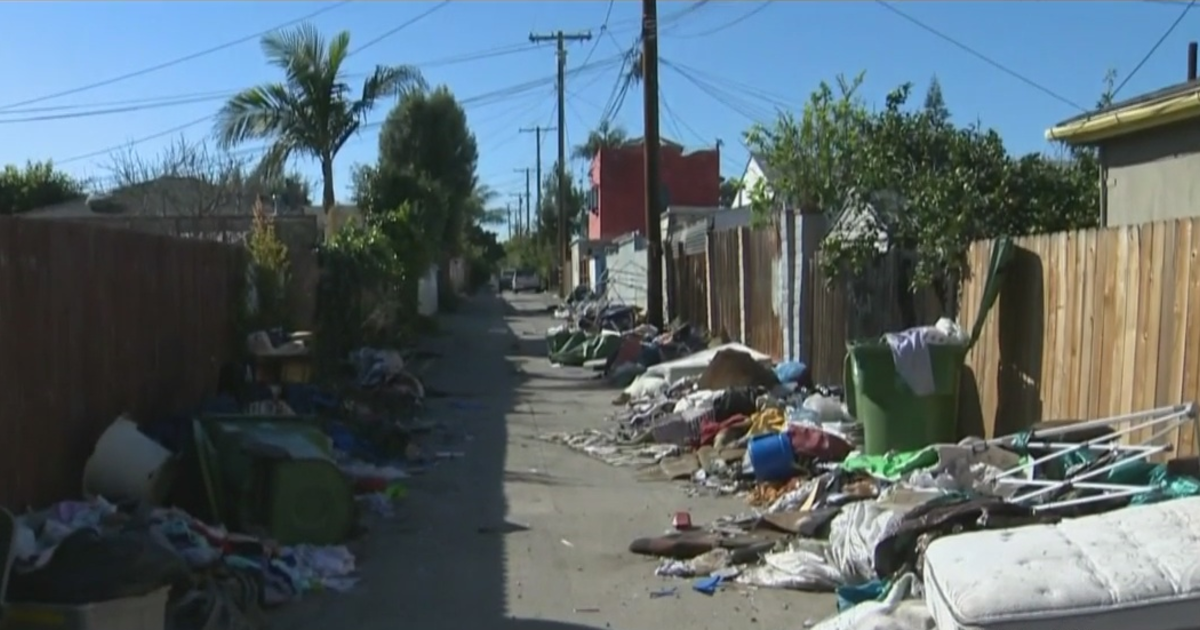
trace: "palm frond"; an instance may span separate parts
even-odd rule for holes
[[[216,114],[215,132],[219,143],[224,149],[247,141],[268,138],[278,135],[294,124],[302,109],[285,84],[271,83],[246,89],[229,99]]]

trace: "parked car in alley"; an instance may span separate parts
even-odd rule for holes
[[[513,277],[511,285],[511,290],[515,293],[519,293],[525,291],[542,291],[542,284],[540,276],[536,272],[529,270],[518,270]]]
[[[502,292],[511,290],[513,282],[513,278],[515,275],[515,270],[507,269],[500,272],[498,280],[498,286],[499,292]]]

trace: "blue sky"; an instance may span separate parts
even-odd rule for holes
[[[1123,80],[1188,5],[1178,0],[1130,0],[1119,2],[902,2],[898,8],[1025,79],[1018,79],[871,1],[840,2],[716,0],[697,6],[688,2],[660,2],[662,133],[692,148],[722,140],[723,175],[738,176],[748,157],[740,142],[742,131],[781,104],[800,104],[819,81],[866,70],[865,97],[877,104],[894,85],[912,80],[919,98],[932,75],[938,75],[949,108],[958,122],[979,121],[1000,131],[1011,152],[1048,150],[1042,135],[1047,126],[1080,111],[1063,100],[1091,107],[1101,90],[1105,70],[1115,68]],[[13,2],[0,4],[0,20],[6,27],[0,46],[0,164],[52,158],[70,172],[104,180],[106,156],[65,161],[168,131],[216,112],[220,94],[277,78],[253,40],[129,79],[51,99],[41,98],[142,70],[263,31],[333,5],[326,2]],[[635,44],[641,3],[632,0],[559,2],[455,1],[351,58],[348,70],[361,73],[376,64],[420,64],[430,84],[446,84],[462,99],[483,96],[465,109],[480,146],[480,175],[506,196],[524,190],[524,176],[514,169],[534,166],[534,137],[517,128],[554,122],[552,45],[522,49],[531,31],[592,30],[594,41],[570,45],[568,66],[573,68],[589,58],[592,69],[568,78],[567,142],[578,142],[597,123],[618,79],[618,56]],[[310,21],[327,33],[348,29],[360,46],[437,5],[433,2],[352,2],[328,10]],[[1200,26],[1200,9],[1191,12],[1120,92],[1124,98],[1183,80],[1187,42]],[[374,161],[376,140],[373,129],[352,140],[337,158],[338,197],[347,198],[348,173],[353,163]],[[149,159],[179,138],[202,140],[212,129],[208,121],[129,147]],[[161,97],[212,96],[209,100],[100,115],[31,122],[29,118],[119,109]],[[641,135],[641,92],[634,86],[615,119],[634,135]],[[544,165],[553,161],[555,147],[552,135],[544,145]],[[313,164],[299,165],[314,181],[319,173]],[[502,55],[478,55],[498,50],[517,51]],[[533,81],[530,89],[503,91]],[[383,119],[386,104],[371,117]]]

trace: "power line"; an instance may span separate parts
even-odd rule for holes
[[[697,33],[693,34],[674,36],[679,39],[691,39],[710,36],[730,28],[753,17],[768,7],[775,0],[766,0],[766,1],[739,17],[722,25]]]
[[[393,28],[387,31],[350,52],[347,57],[355,55],[381,42],[430,15],[445,7],[449,4],[449,0],[443,0],[442,2]]]
[[[996,69],[1058,101],[1085,112],[1089,110],[1065,97],[1021,74],[950,36],[908,14],[885,0],[874,0],[878,4],[909,22],[964,51]]]
[[[151,73],[180,64],[230,48],[251,41],[258,39],[268,34],[311,19],[349,4],[350,0],[341,0],[330,5],[301,17],[265,30],[194,53],[136,71],[79,87],[0,106],[0,111],[62,97],[90,90]]]
[[[586,65],[598,48],[602,35],[607,32],[609,21],[615,4],[615,0],[609,0],[605,14],[604,20],[598,30],[599,35],[597,37],[588,53],[584,59],[581,65]]]
[[[100,156],[180,132],[213,119],[215,115],[211,114],[165,130],[118,145],[60,160],[52,160],[57,166]],[[556,77],[552,76],[503,88],[458,101],[460,106],[481,105],[497,102],[554,84]],[[592,63],[585,67],[579,67],[567,72],[569,74],[577,74],[615,64],[619,57],[615,56]],[[382,125],[382,121],[361,125],[360,130],[375,128]]]
[[[724,83],[734,88],[735,93],[743,93],[748,96],[753,96],[778,108],[788,109],[792,108],[794,99],[781,95],[775,94],[752,85],[719,76],[687,64],[672,62],[678,68],[685,70],[698,77],[706,79],[711,83]]]
[[[1179,25],[1195,4],[1195,0],[1191,0],[1171,24],[1134,68],[1115,89],[1112,95],[1115,97],[1154,54],[1164,42],[1174,31]]]
[[[134,111],[162,108],[201,102],[223,100],[241,91],[241,89],[228,89],[226,90],[154,96],[140,98],[67,105],[49,106],[15,109],[0,112],[0,116],[20,114],[36,114],[92,108],[103,108],[99,111],[80,112],[74,115],[51,118],[34,117],[8,120],[0,119],[0,124],[15,122],[30,122],[114,114],[121,111],[108,111],[109,109],[138,106]],[[544,45],[525,42],[520,44],[510,45],[413,64],[417,68],[427,69],[522,53],[540,49]],[[367,76],[367,73],[347,73],[344,78],[358,78]]]
[[[719,88],[685,70],[678,65],[660,57],[660,63],[678,74],[706,95],[752,122],[760,122],[765,119],[771,118],[773,112],[756,111],[756,108],[738,100],[735,96],[725,92]]]

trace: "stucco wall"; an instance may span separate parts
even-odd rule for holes
[[[623,240],[616,246],[609,248],[605,258],[608,275],[606,286],[606,292],[611,301],[646,307],[646,285],[647,253],[644,239],[639,236]]]
[[[588,239],[610,239],[632,232],[645,232],[645,182],[644,151],[641,146],[628,146],[619,148],[605,149],[599,152],[590,171],[591,184],[598,191],[595,196],[596,212],[589,212]],[[665,206],[718,206],[720,198],[720,166],[719,153],[714,150],[683,152],[676,147],[662,147],[660,163],[662,181],[667,197]]]
[[[1200,121],[1188,121],[1112,140],[1101,145],[1102,178],[1106,199],[1103,217],[1105,226],[1118,226],[1173,219],[1200,216]]]

